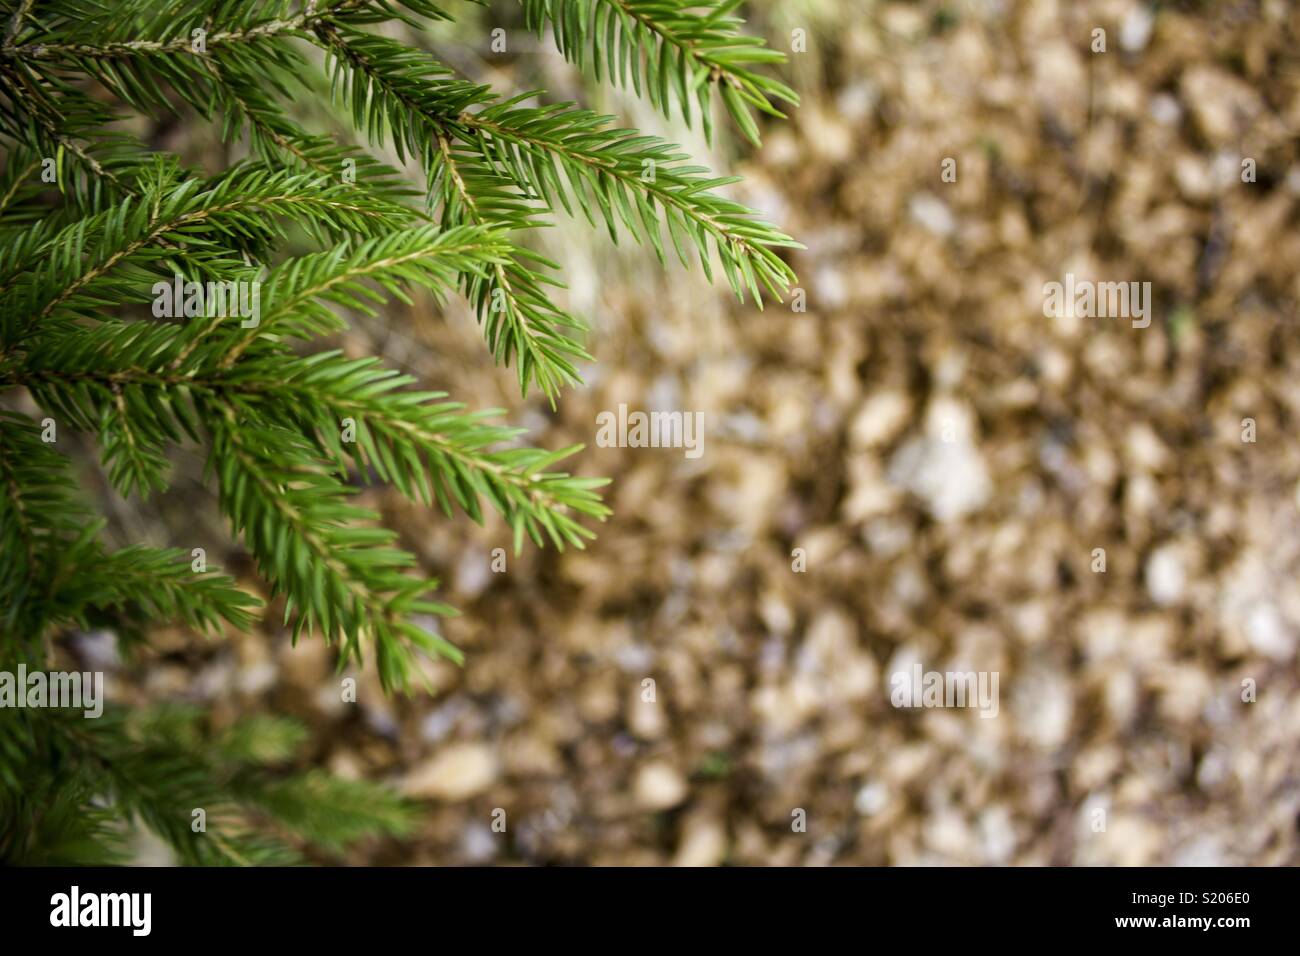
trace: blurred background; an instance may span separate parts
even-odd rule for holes
[[[1293,2],[918,2],[771,0],[746,4],[749,28],[792,57],[783,74],[803,99],[788,121],[767,124],[761,151],[747,149],[721,119],[714,147],[620,91],[594,88],[523,26],[517,4],[496,3],[421,40],[453,66],[504,91],[540,86],[677,141],[715,169],[745,177],[731,191],[808,246],[793,256],[805,307],[738,305],[724,287],[562,217],[537,245],[564,266],[568,304],[592,323],[587,387],[564,392],[555,411],[540,397],[521,400],[511,372],[495,370],[465,304],[394,306],[382,321],[358,324],[346,348],[384,356],[472,407],[499,407],[541,447],[586,442],[573,470],[611,478],[612,517],[586,552],[527,549],[494,572],[492,549],[512,547],[502,521],[447,520],[373,488],[363,494],[445,583],[444,598],[464,611],[440,630],[467,653],[466,665],[432,664],[433,696],[385,699],[374,673],[361,673],[358,703],[341,703],[331,652],[317,640],[291,648],[273,613],[261,632],[216,643],[165,630],[144,662],[109,679],[119,695],[200,702],[220,721],[259,709],[298,716],[313,728],[311,764],[391,784],[422,802],[421,824],[409,841],[370,844],[347,858],[357,864],[1298,864],[1300,803],[1300,435],[1300,13]],[[115,533],[124,540],[199,546],[261,590],[248,557],[230,544],[195,460],[178,463],[174,489],[145,509],[106,497]],[[596,415],[619,407],[704,412],[705,454],[691,461],[678,449],[595,447]],[[1000,713],[892,707],[889,675],[912,668],[1000,673]],[[1066,277],[1152,283],[1151,323],[1043,315],[1043,284]],[[164,146],[236,160],[242,147],[161,129]],[[112,634],[84,637],[81,651],[113,667]],[[324,99],[299,105],[305,117],[332,124]],[[506,53],[492,53],[490,30],[505,28]],[[141,862],[165,862],[161,848],[141,845]]]

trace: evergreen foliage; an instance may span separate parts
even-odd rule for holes
[[[734,181],[695,165],[677,146],[536,90],[505,98],[393,38],[392,23],[434,32],[450,12],[425,0],[0,0],[0,497],[0,668],[50,666],[52,642],[70,628],[111,627],[128,651],[146,638],[150,622],[170,620],[211,635],[255,625],[260,602],[218,571],[193,571],[187,551],[133,546],[111,551],[50,428],[84,433],[96,441],[104,474],[118,494],[143,498],[168,486],[169,450],[185,442],[203,448],[222,511],[276,597],[295,640],[316,634],[336,647],[341,667],[373,656],[385,689],[404,690],[418,683],[421,655],[461,656],[428,622],[453,612],[377,514],[352,502],[358,482],[383,481],[414,501],[479,520],[495,509],[522,542],[580,547],[609,512],[597,491],[604,481],[557,470],[574,451],[524,448],[496,410],[474,411],[371,358],[351,359],[324,340],[415,290],[468,297],[495,362],[513,367],[522,395],[536,388],[554,404],[589,356],[582,321],[554,302],[558,267],[527,246],[527,234],[561,211],[655,250],[724,274],[738,297],[781,298],[795,277],[778,252],[794,241],[718,191]],[[377,787],[292,771],[302,729],[288,721],[259,717],[222,729],[192,709],[110,709],[97,721],[55,708],[0,711],[0,861],[91,862],[121,859],[131,827],[140,823],[165,840],[185,863],[289,862],[306,848],[334,852],[364,834],[404,832],[411,808]],[[523,22],[599,81],[608,78],[710,132],[715,97],[747,139],[758,142],[757,112],[777,116],[795,93],[759,70],[784,56],[739,33],[734,0],[523,0]],[[211,175],[151,150],[121,121],[132,114],[217,124],[224,141],[248,143],[249,158]],[[151,316],[152,289],[177,277],[196,282],[258,284],[260,321],[245,324],[209,301],[196,316]],[[361,146],[304,130],[286,105],[315,89],[320,75],[369,147],[384,146],[424,170],[423,190]],[[191,829],[192,810],[208,812],[206,832]]]

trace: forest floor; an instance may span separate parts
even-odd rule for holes
[[[572,470],[610,477],[613,514],[587,551],[526,550],[495,573],[492,549],[511,547],[503,522],[449,521],[373,490],[365,493],[446,583],[444,597],[464,614],[440,626],[468,660],[430,668],[436,694],[389,701],[365,672],[357,706],[341,703],[328,649],[271,630],[219,644],[172,634],[147,670],[150,693],[197,695],[220,717],[261,707],[304,717],[314,728],[312,761],[343,774],[390,781],[428,808],[410,842],[368,845],[351,862],[668,864],[1300,864],[1300,427],[1300,19],[1292,2],[1148,5],[1111,0],[1086,3],[780,5],[761,25],[783,49],[793,28],[809,29],[809,52],[794,54],[788,74],[804,100],[788,122],[769,125],[762,150],[726,163],[746,178],[736,192],[809,247],[792,256],[807,307],[739,305],[674,265],[661,272],[646,249],[611,250],[563,231],[547,247],[565,266],[574,305],[593,321],[587,386],[563,393],[554,412],[493,371],[473,319],[459,306],[398,310],[382,350],[470,406],[500,406],[543,447],[586,442]],[[595,447],[596,415],[619,408],[703,411],[705,450]],[[998,674],[998,710],[893,707],[890,675],[922,670]],[[1044,283],[1075,280],[1149,283],[1148,319],[1044,315]],[[1106,30],[1106,52],[1091,52],[1095,27]]]

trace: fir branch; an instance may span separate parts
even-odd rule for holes
[[[687,125],[692,122],[692,97],[696,99],[705,138],[711,139],[710,91],[716,91],[735,123],[750,142],[760,146],[760,135],[752,110],[783,119],[776,102],[798,105],[798,95],[788,85],[750,67],[785,63],[786,54],[767,48],[761,39],[738,32],[744,21],[731,15],[741,0],[522,0],[527,25],[540,37],[549,23],[559,50],[571,63],[590,68],[597,83],[606,75],[613,82],[632,87],[668,116],[674,98]]]
[[[346,502],[351,492],[323,466],[314,449],[293,431],[263,422],[239,421],[229,408],[210,409],[213,437],[209,466],[219,479],[222,506],[237,533],[241,533],[275,592],[285,594],[294,635],[319,628],[327,641],[341,644],[342,659],[361,663],[364,638],[373,641],[381,680],[386,688],[405,688],[414,677],[415,653],[441,654],[459,662],[461,653],[440,636],[424,630],[410,620],[415,615],[451,615],[454,609],[422,596],[437,587],[437,581],[407,574],[416,563],[413,556],[390,546],[397,534],[375,525],[377,514]]]
[[[434,292],[454,288],[458,275],[465,273],[478,274],[486,267],[500,261],[505,246],[491,229],[464,227],[444,231],[428,226],[399,231],[361,244],[354,249],[345,244],[327,252],[290,260],[273,271],[265,282],[265,305],[259,326],[234,334],[220,366],[230,368],[254,340],[268,334],[309,338],[346,327],[325,302],[374,315],[371,304],[383,298],[363,283],[363,279],[377,284],[391,296],[410,303],[401,285],[417,285]]]
[[[487,423],[498,411],[467,412],[440,392],[407,391],[413,380],[368,359],[348,361],[338,351],[298,358],[275,349],[250,352],[243,360],[229,364],[229,340],[217,340],[179,360],[191,343],[174,327],[106,323],[48,339],[39,359],[0,382],[26,385],[38,403],[75,428],[90,430],[122,403],[130,410],[130,428],[158,448],[187,434],[198,439],[199,417],[192,402],[218,407],[240,421],[268,421],[287,416],[313,434],[317,452],[343,471],[348,461],[370,470],[413,500],[438,504],[449,514],[453,503],[478,522],[484,520],[480,502],[485,499],[510,523],[518,542],[525,534],[539,544],[547,537],[557,546],[581,546],[593,533],[575,520],[575,514],[602,519],[609,513],[594,491],[606,482],[545,470],[578,450],[578,446],[554,453],[523,447],[490,450],[517,441],[521,431]],[[340,439],[343,422],[350,417],[357,423],[356,443],[349,445]],[[116,354],[105,355],[109,341],[119,346]]]
[[[249,718],[222,729],[214,728],[198,708],[169,705],[130,713],[110,706],[99,720],[86,721],[58,710],[23,712],[21,719],[0,724],[0,751],[10,757],[0,767],[0,863],[30,865],[121,861],[130,832],[139,823],[159,836],[183,863],[202,865],[281,865],[305,862],[300,848],[305,842],[333,854],[363,838],[406,833],[413,823],[412,805],[382,788],[365,782],[334,780],[316,772],[286,774],[285,767],[304,735],[300,725],[283,719]],[[195,827],[196,810],[203,811],[203,827]]]
[[[111,114],[84,94],[62,82],[51,82],[54,91],[47,90],[43,78],[33,73],[27,64],[10,62],[0,56],[0,90],[9,104],[0,108],[0,116],[8,120],[9,135],[40,153],[59,158],[59,182],[63,183],[62,157],[72,156],[89,177],[87,181],[73,180],[73,192],[91,202],[99,198],[101,188],[107,188],[116,194],[134,195],[136,190],[121,167],[129,167],[132,161],[123,154],[130,146],[129,137],[103,131],[103,127],[112,120]],[[92,140],[91,145],[83,145],[77,140],[84,137]],[[96,152],[106,154],[102,160]]]
[[[166,487],[170,449],[186,441],[205,443],[222,510],[282,604],[294,638],[319,630],[348,664],[373,651],[384,688],[407,688],[420,679],[422,656],[460,657],[431,622],[454,611],[432,598],[436,585],[371,510],[356,506],[354,484],[381,480],[414,500],[479,520],[495,509],[521,541],[581,547],[608,513],[594,480],[554,469],[581,446],[551,452],[517,445],[521,433],[371,360],[310,346],[416,287],[439,297],[459,287],[471,301],[496,362],[514,364],[522,391],[535,384],[550,398],[578,378],[583,324],[552,301],[558,268],[514,236],[544,226],[557,206],[653,247],[662,261],[665,230],[684,264],[692,247],[707,273],[716,254],[737,294],[780,295],[795,277],[779,254],[794,241],[716,191],[734,180],[712,177],[673,146],[570,104],[529,105],[458,77],[427,55],[362,27],[447,19],[429,0],[0,0],[0,134],[9,160],[0,176],[0,391],[22,387],[57,427],[95,435],[111,486],[127,496]],[[161,835],[183,862],[217,865],[299,861],[302,844],[333,850],[362,835],[402,833],[410,807],[375,787],[283,772],[302,731],[277,720],[216,729],[181,711],[114,713],[90,727],[48,710],[0,723],[0,862],[116,861],[139,824]],[[129,650],[162,618],[208,634],[252,627],[257,600],[226,575],[195,570],[183,549],[104,548],[103,524],[80,499],[70,464],[27,417],[0,409],[0,655],[39,666],[60,629],[109,626]],[[746,136],[757,139],[753,111],[774,114],[794,93],[756,69],[781,57],[737,33],[732,0],[524,0],[526,21],[539,32],[550,23],[567,58],[642,92],[666,113],[674,100],[689,122],[695,98],[707,133],[711,96],[718,95]],[[302,40],[324,49],[335,96],[350,109],[355,129],[423,166],[429,212],[407,206],[417,191],[363,150],[302,129],[282,104],[314,83]],[[220,120],[223,140],[244,139],[259,159],[205,177],[120,131],[118,109]],[[157,278],[264,284],[262,321],[243,328],[212,303],[190,308],[185,322],[136,321]],[[285,259],[290,230],[322,249]],[[192,830],[190,812],[201,805],[209,812],[207,834]],[[54,160],[52,185],[34,177],[44,160]]]
[[[247,129],[253,148],[267,165],[286,158],[305,171],[312,171],[336,181],[347,181],[345,174],[362,188],[402,204],[410,197],[421,195],[398,171],[376,160],[361,150],[339,145],[328,136],[307,136],[284,112],[262,86],[215,60],[210,66],[218,80],[218,90],[226,120],[223,131],[225,139],[237,139]]]
[[[594,223],[593,207],[598,209],[612,238],[617,240],[620,224],[637,240],[651,243],[662,261],[661,224],[666,226],[681,262],[686,263],[685,241],[693,241],[708,276],[710,247],[716,251],[734,291],[742,299],[746,288],[762,303],[762,288],[779,300],[794,281],[794,273],[774,249],[801,246],[738,203],[710,192],[736,180],[708,177],[675,147],[656,138],[611,126],[612,118],[563,104],[540,107],[520,107],[527,94],[501,102],[485,88],[454,79],[446,69],[419,59],[393,41],[330,25],[316,31],[336,56],[335,85],[350,99],[355,121],[380,138],[390,127],[395,145],[421,157],[428,169],[435,144],[453,136],[479,152],[497,174],[515,185],[524,199],[541,198],[553,209],[556,199],[570,212],[575,204]],[[521,203],[510,225],[525,228],[537,225]],[[340,70],[345,63],[352,68],[352,84],[340,83]]]
[[[556,264],[519,246],[512,246],[507,260],[495,263],[485,276],[466,275],[465,291],[475,306],[494,357],[500,364],[509,364],[518,356],[517,372],[521,393],[525,393],[531,380],[553,401],[561,386],[581,383],[574,362],[593,358],[566,329],[579,336],[587,330],[584,323],[554,305],[546,287],[559,287],[563,284],[529,265],[530,260],[547,269],[557,269]],[[532,218],[532,211],[511,180],[500,175],[477,156],[460,151],[451,144],[446,134],[440,130],[436,134],[438,149],[430,160],[431,195],[439,196],[444,224],[510,222],[515,229],[543,225]]]
[[[14,412],[0,412],[0,567],[0,601],[9,632],[37,636],[52,623],[87,624],[90,612],[112,613],[123,627],[151,620],[178,620],[202,631],[219,632],[221,621],[246,631],[252,622],[246,610],[258,602],[237,588],[227,576],[192,573],[186,553],[178,549],[129,548],[107,553],[97,539],[103,522],[92,518],[88,508],[78,498],[66,459],[41,440],[38,428]]]
[[[190,179],[176,184],[160,169],[141,197],[128,197],[95,216],[80,220],[59,232],[35,252],[43,261],[7,296],[12,300],[5,339],[11,344],[21,341],[32,329],[60,311],[94,316],[105,302],[136,302],[157,272],[147,271],[178,245],[205,257],[226,255],[225,243],[249,241],[263,244],[278,233],[274,220],[266,217],[282,216],[325,239],[324,224],[336,231],[352,230],[363,234],[395,228],[409,219],[410,212],[384,199],[294,171],[274,171],[246,164],[205,183]]]
[[[581,449],[579,445],[552,453],[530,448],[489,449],[515,441],[522,431],[487,423],[499,410],[466,413],[462,404],[444,401],[446,393],[405,391],[414,380],[384,368],[374,359],[347,360],[336,352],[288,362],[275,356],[242,365],[225,382],[228,392],[254,407],[273,400],[298,408],[301,421],[314,430],[320,446],[339,464],[350,458],[359,466],[374,469],[380,481],[390,482],[408,498],[426,503],[436,502],[450,515],[453,502],[478,523],[483,520],[480,500],[487,499],[516,531],[516,549],[525,533],[540,546],[544,534],[560,549],[568,544],[580,548],[594,534],[573,518],[575,514],[603,519],[610,513],[595,492],[606,480],[582,478],[545,470]],[[350,444],[340,441],[340,423],[349,417],[357,423],[356,441]]]
[[[0,409],[0,632],[20,636],[37,637],[43,629],[46,615],[47,581],[54,576],[50,569],[68,542],[77,538],[90,515],[76,497],[77,486],[72,477],[68,460],[42,441],[40,428],[19,414]]]
[[[98,617],[110,616],[121,636],[142,640],[144,626],[150,622],[175,621],[202,633],[220,635],[225,625],[249,632],[255,620],[249,612],[262,602],[236,586],[232,578],[213,571],[193,572],[189,553],[180,548],[160,549],[134,546],[107,553],[97,546],[89,549],[61,573],[62,586],[51,598],[56,611],[51,618],[52,623],[73,623],[86,627],[94,611]]]
[[[529,202],[533,195],[476,158],[458,153],[449,145],[443,117],[492,99],[488,88],[455,80],[446,68],[389,40],[335,24],[325,24],[315,30],[322,43],[334,55],[333,88],[352,109],[354,121],[381,142],[389,131],[398,154],[418,157],[430,178],[430,192],[441,201],[444,224],[499,225],[513,231],[542,226]],[[466,276],[465,288],[478,313],[490,348],[499,362],[507,363],[516,356],[521,393],[534,381],[553,401],[561,385],[580,381],[574,363],[590,357],[571,333],[584,331],[584,324],[552,304],[544,287],[560,285],[529,264],[553,269],[555,264],[515,246],[507,262],[496,264],[486,277]]]
[[[42,167],[42,159],[27,149],[18,147],[10,152],[5,166],[0,171],[0,226],[10,227],[26,223],[41,216],[43,211],[22,209],[26,201],[34,198],[40,193],[41,185],[35,174]],[[28,234],[24,231],[20,236]]]
[[[35,0],[21,0],[11,17],[5,32],[3,47],[7,49],[12,49],[14,41],[23,28],[25,18],[29,15]]]
[[[84,16],[64,22],[72,28],[63,32],[76,37],[98,37],[99,41],[30,42],[18,45],[7,42],[0,50],[0,55],[21,60],[66,60],[77,61],[162,56],[174,53],[189,53],[192,48],[191,28],[198,28],[208,21],[206,17],[198,18],[199,7],[190,12],[192,19],[177,16],[169,22],[159,20],[151,4],[140,4],[137,17],[119,8],[106,11],[99,16]],[[259,16],[264,8],[285,5],[261,0],[244,4],[242,12],[238,7],[227,7],[222,13],[239,21],[239,27],[208,33],[204,38],[206,47],[215,48],[235,44],[252,43],[278,37],[300,35],[318,23],[366,7],[370,0],[311,0],[294,16]],[[158,35],[127,40],[103,40],[104,35],[110,37],[138,32],[141,19],[158,31]],[[179,29],[183,35],[170,36]]]
[[[711,275],[708,257],[710,238],[736,295],[742,300],[747,287],[760,307],[763,297],[758,284],[779,301],[795,280],[794,272],[773,250],[803,247],[741,204],[709,191],[738,181],[736,177],[707,178],[700,167],[683,165],[689,158],[664,140],[608,126],[612,118],[564,105],[523,109],[508,101],[478,113],[459,116],[459,124],[478,135],[485,153],[492,155],[500,169],[509,171],[549,201],[554,195],[569,209],[569,196],[591,219],[591,206],[597,206],[613,240],[617,240],[619,223],[636,239],[650,243],[663,262],[660,211],[681,262],[686,265],[685,239],[693,239],[705,274]],[[567,193],[556,166],[565,172],[569,187]]]

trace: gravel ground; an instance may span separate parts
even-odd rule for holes
[[[804,101],[755,154],[719,157],[746,177],[738,193],[808,245],[794,257],[806,308],[736,306],[694,272],[658,271],[643,249],[608,250],[578,230],[561,229],[547,247],[567,264],[572,303],[594,321],[588,387],[563,394],[557,409],[519,400],[508,373],[493,373],[472,318],[460,307],[399,309],[381,349],[471,405],[503,406],[544,445],[587,442],[573,470],[611,476],[613,515],[587,552],[526,551],[495,573],[492,549],[511,545],[501,522],[446,521],[379,492],[366,492],[447,583],[446,598],[465,612],[441,630],[468,653],[466,666],[432,665],[433,696],[388,701],[365,672],[357,705],[340,704],[328,649],[271,631],[212,645],[168,632],[146,678],[150,693],[207,699],[218,718],[259,707],[301,715],[316,728],[313,760],[339,773],[391,781],[428,807],[413,841],[364,847],[352,862],[670,864],[1299,864],[1300,406],[1300,14],[1293,2],[1162,3],[1038,2],[760,4],[759,26],[783,49],[795,27],[810,37],[788,72]],[[672,448],[596,448],[596,415],[619,407],[703,411],[706,443],[698,459]],[[1149,327],[1126,318],[1045,317],[1044,282],[1076,280],[1149,283]],[[998,674],[998,710],[893,707],[891,674],[921,670]],[[164,501],[174,529],[194,523],[184,486]],[[560,62],[532,59],[557,84],[575,82]],[[1106,53],[1091,52],[1096,27],[1106,30]]]

